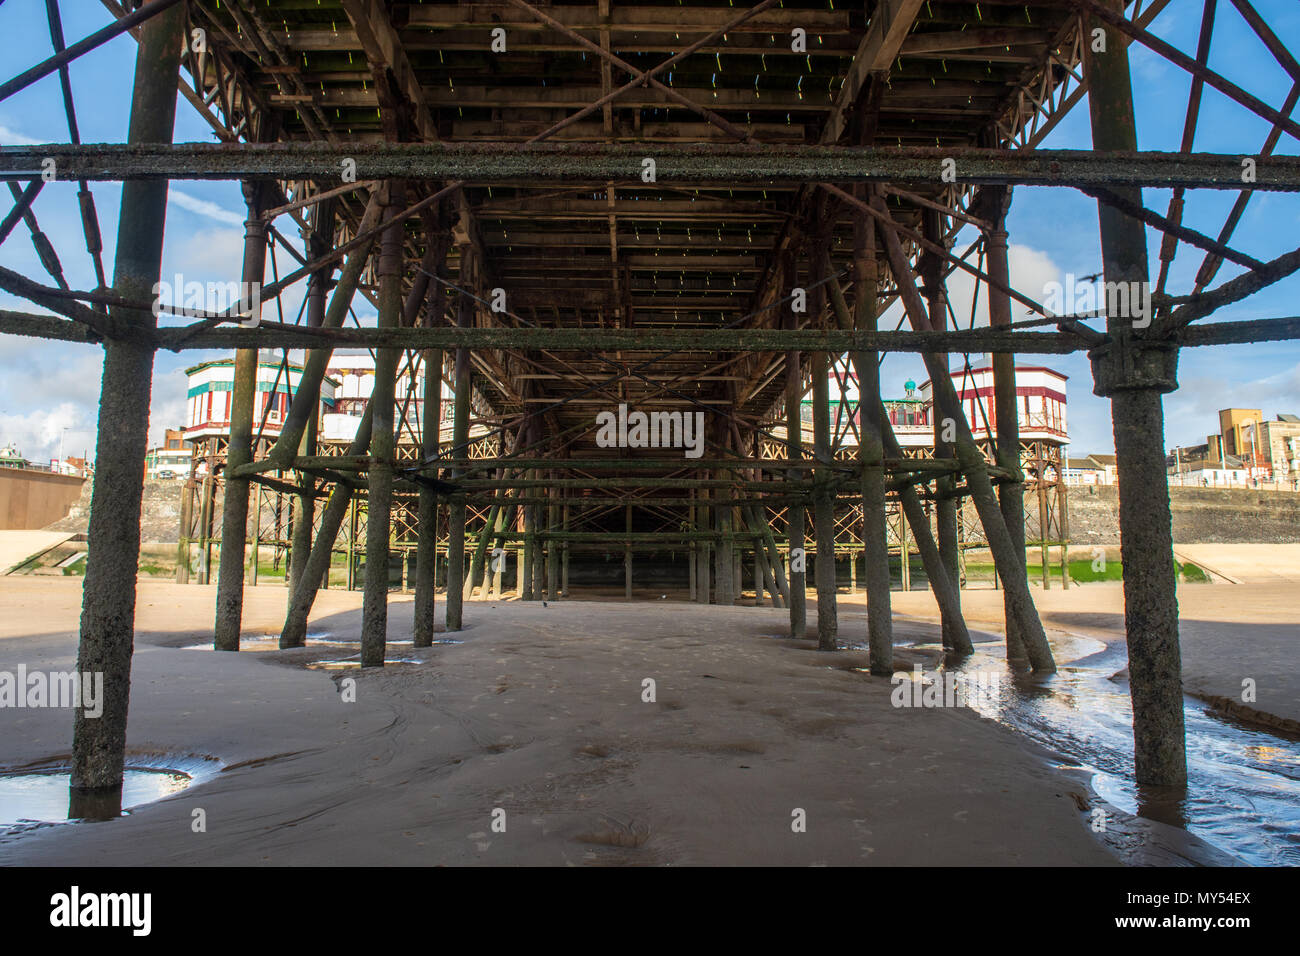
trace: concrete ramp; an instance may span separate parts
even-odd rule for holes
[[[16,568],[75,537],[74,532],[55,532],[39,530],[2,530],[0,534],[0,575],[7,574]]]
[[[1300,543],[1285,544],[1179,544],[1174,547],[1175,557],[1181,562],[1190,562],[1232,583],[1300,583]]]

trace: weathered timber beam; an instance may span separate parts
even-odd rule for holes
[[[344,10],[350,20],[367,59],[377,78],[387,73],[391,75],[397,86],[406,97],[412,109],[415,127],[426,140],[438,140],[436,124],[426,102],[423,90],[412,67],[401,39],[393,25],[385,5],[375,0],[341,0]]]
[[[601,18],[596,5],[548,7],[553,19],[572,29],[596,31],[603,25],[616,29],[673,34],[686,30],[723,28],[736,14],[735,8],[720,3],[712,6],[666,8],[633,4],[611,5],[607,18]],[[506,2],[480,2],[456,6],[428,5],[410,5],[408,27],[413,30],[417,28],[448,30],[472,25],[503,26],[511,30],[547,31],[545,26]],[[849,14],[842,10],[799,10],[797,22],[792,23],[789,11],[768,11],[733,29],[755,33],[788,32],[792,25],[804,26],[810,33],[820,32],[842,34],[850,30]]]
[[[871,74],[887,71],[902,47],[922,6],[923,0],[881,0],[875,7],[867,33],[863,36],[853,61],[838,92],[834,109],[822,132],[821,143],[835,143],[847,127],[851,112],[865,83]]]

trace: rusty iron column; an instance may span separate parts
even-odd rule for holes
[[[630,601],[633,595],[632,570],[632,554],[630,537],[624,546],[624,588],[625,600]],[[632,531],[632,505],[628,503],[625,507],[625,531],[630,535]]]
[[[697,555],[699,544],[698,540],[693,540],[688,543],[688,601],[697,602]],[[689,530],[696,531],[695,522],[697,511],[695,504],[696,492],[692,488],[688,493],[687,515],[689,520],[687,525]]]
[[[413,614],[413,642],[416,647],[431,647],[435,635],[438,496],[434,489],[422,484],[418,494],[417,566]],[[421,354],[424,375],[421,420],[421,458],[426,461],[440,455],[440,441],[443,350],[430,348]],[[443,325],[445,306],[445,289],[442,283],[431,277],[427,291],[427,301],[422,323],[426,328]],[[447,243],[439,224],[431,215],[430,228],[426,228],[426,240],[437,245],[431,272],[441,273]]]
[[[999,504],[1022,568],[1026,568],[1024,505],[1024,489],[1019,432],[1019,406],[1016,387],[1015,356],[1011,353],[994,353],[992,357],[997,465],[1018,478],[1014,481],[1005,481],[998,486]],[[1010,288],[1008,241],[1005,222],[1011,198],[1011,188],[1000,186],[984,186],[981,191],[983,217],[995,227],[984,231],[987,271],[992,281],[988,286],[990,325],[995,328],[1010,327],[1012,319],[1011,299],[1005,290]],[[1007,592],[1003,591],[1008,661],[1027,661],[1024,638],[1016,619],[1009,611]],[[1027,571],[1021,571],[1027,582]]]
[[[299,647],[305,643],[308,617],[318,591],[327,586],[334,546],[344,521],[348,521],[346,585],[351,591],[355,586],[356,503],[353,486],[339,482],[331,492],[302,575],[292,593],[279,643],[281,648]],[[347,313],[373,245],[368,239],[349,254],[329,302],[322,325],[326,327],[338,327]],[[332,350],[311,350],[290,407],[290,415],[298,407],[301,424],[298,436],[289,447],[298,447],[307,422],[316,415],[319,402],[319,387]],[[372,435],[373,404],[368,402],[349,450],[349,456],[365,455],[369,448]],[[378,218],[378,191],[370,196],[363,222]],[[304,383],[312,366],[318,371],[314,386]],[[309,394],[311,409],[304,406]]]
[[[851,354],[858,380],[859,400],[859,458],[863,466],[862,481],[864,570],[868,612],[868,636],[871,674],[886,676],[893,674],[892,641],[892,606],[889,561],[885,470],[883,466],[884,449],[878,352],[868,351]],[[853,216],[854,232],[853,316],[855,328],[870,331],[877,330],[879,280],[874,226],[859,209]]]
[[[400,349],[381,348],[376,351],[374,384],[368,404],[373,407],[368,480],[366,538],[366,571],[364,580],[361,649],[361,667],[382,667],[385,663],[389,579],[389,561],[394,475],[395,437],[395,388]],[[382,328],[395,328],[401,324],[403,309],[402,286],[404,224],[398,220],[383,231],[376,272],[379,285],[377,325]],[[386,220],[394,217],[405,205],[405,184],[398,179],[385,184]]]
[[[1162,395],[1177,389],[1177,348],[1171,343],[1139,339],[1138,333],[1153,317],[1118,316],[1113,301],[1107,303],[1107,331],[1111,340],[1091,351],[1095,394],[1111,399],[1116,454],[1126,627],[1134,729],[1136,782],[1181,787],[1187,784],[1185,734],[1175,570],[1172,549],[1172,523],[1165,458]],[[1105,31],[1108,52],[1087,55],[1090,111],[1094,150],[1136,151],[1137,142],[1126,38],[1094,17],[1090,26]],[[1143,224],[1100,202],[1098,206],[1105,283],[1140,283],[1149,288],[1147,245]],[[1140,188],[1113,189],[1129,202],[1142,203]],[[1106,0],[1106,7],[1122,15],[1120,0]],[[1129,303],[1146,297],[1129,295]]]
[[[103,674],[102,712],[92,719],[82,709],[75,710],[69,817],[115,817],[120,813],[132,663],[144,461],[147,445],[154,349],[148,337],[157,324],[150,310],[112,306],[111,316],[128,331],[127,337],[106,339],[96,446],[97,465],[93,483],[77,666],[78,673]],[[185,14],[183,5],[176,5],[144,22],[140,27],[128,140],[133,144],[172,142]],[[160,277],[168,183],[161,178],[123,182],[115,261],[114,292],[130,302],[150,302]]]
[[[216,490],[215,470],[215,451],[216,437],[203,440],[207,450],[205,461],[206,470],[200,487],[199,560],[197,583],[201,585],[210,584],[212,545],[213,514]]]
[[[485,596],[488,588],[487,570],[490,566],[489,554],[492,549],[496,524],[503,507],[499,504],[492,504],[488,508],[483,526],[474,545],[469,562],[469,569],[464,582],[465,596],[472,600],[477,592],[481,596]],[[505,479],[506,469],[497,469],[494,474],[498,481]]]
[[[955,430],[955,450],[971,496],[979,514],[996,566],[1013,576],[1019,565],[1014,553],[1014,547],[1005,525],[984,454],[975,441],[946,365],[932,353],[923,353],[923,359],[930,374],[935,407],[951,416]],[[1012,600],[1013,615],[1020,619],[1024,631],[1031,664],[1036,671],[1055,671],[1055,663],[1046,635],[1027,587],[1016,586],[1014,581],[1006,581],[1006,588]],[[930,326],[926,309],[912,278],[911,268],[897,235],[887,226],[879,231],[905,310],[914,329],[925,329]],[[959,642],[955,633],[952,648],[957,653],[968,654],[973,651],[968,638]],[[955,624],[961,619],[959,611],[954,617]],[[914,524],[913,531],[920,535]]]
[[[1062,589],[1068,589],[1071,584],[1068,547],[1069,540],[1067,487],[1065,483],[1065,468],[1067,463],[1063,455],[1058,458],[1057,467],[1057,501],[1058,527],[1060,539],[1060,555],[1062,579]]]
[[[945,649],[952,650],[958,626],[952,616],[960,614],[960,561],[957,537],[957,503],[952,495],[956,483],[955,476],[943,475],[936,477],[934,498],[935,534],[940,559],[953,585],[954,605],[943,617],[941,625],[942,644]],[[931,327],[937,331],[947,328],[947,298],[943,283],[941,259],[933,253],[923,252],[918,267],[924,288]],[[935,386],[932,390],[933,410],[932,424],[935,460],[954,459],[954,443],[945,436],[955,433],[955,416],[960,409],[946,408],[940,404],[941,390]],[[923,216],[923,232],[930,242],[942,244],[943,238],[938,211],[926,210]],[[950,366],[949,353],[933,353],[934,364],[942,366],[946,374]]]
[[[449,507],[449,535],[446,586],[446,629],[452,632],[463,627],[463,590],[465,575],[465,543],[467,507],[463,495],[452,497]],[[472,389],[469,349],[459,348],[455,350],[452,458],[457,464],[452,473],[454,478],[464,474],[468,453],[470,404]],[[468,265],[468,247],[462,247],[461,254],[460,292],[457,298],[457,325],[462,328],[472,326],[474,312],[474,300],[468,292],[471,286]]]
[[[235,473],[252,460],[252,440],[254,409],[257,395],[258,349],[238,349],[235,354],[231,397],[230,426],[226,458],[221,540],[213,647],[220,651],[238,651],[240,642],[250,488],[250,480]],[[260,288],[265,267],[267,224],[261,217],[263,187],[249,180],[242,185],[248,213],[245,228],[244,252],[242,272],[243,289]]]
[[[546,576],[546,547],[549,543],[549,538],[546,534],[547,529],[545,525],[545,510],[541,504],[533,504],[532,507],[534,515],[533,523],[536,535],[533,551],[533,567],[532,572],[534,600],[545,600]],[[536,474],[541,475],[540,469]]]
[[[802,500],[794,500],[787,505],[788,540],[787,544],[790,624],[790,637],[802,640],[806,635],[807,623],[806,600],[805,505]],[[786,368],[785,397],[787,437],[787,457],[791,464],[789,475],[791,481],[802,481],[803,473],[798,464],[802,459],[801,373],[801,357],[798,351],[787,351],[785,356]],[[787,316],[787,328],[796,328],[797,324],[792,313]]]
[[[570,597],[569,582],[570,554],[570,544],[566,538],[562,548],[561,581],[561,595],[566,598]],[[570,505],[565,503],[562,510],[562,530],[567,533],[570,529]]]
[[[750,521],[760,534],[764,551],[768,590],[773,597],[774,607],[785,607],[789,600],[789,585],[783,562],[768,517],[767,506],[760,500],[750,507]]]
[[[332,347],[307,350],[298,386],[293,395],[279,435],[266,457],[285,470],[292,468],[292,460],[299,450],[309,420],[318,414],[321,384],[333,352]],[[373,238],[367,238],[349,254],[341,270],[322,324],[326,328],[342,327],[373,246]],[[371,232],[379,223],[380,210],[380,189],[371,193],[357,230],[358,235]]]
[[[1042,442],[1035,442],[1037,471],[1036,489],[1039,507],[1040,551],[1042,586],[1044,591],[1049,590],[1051,572],[1049,531],[1050,525],[1045,474],[1045,462],[1042,456],[1043,451]]]
[[[515,506],[507,503],[502,505],[498,514],[494,530],[491,567],[491,585],[488,598],[499,600],[503,598],[503,587],[504,573],[509,557],[507,545],[504,536],[511,523]]]
[[[317,481],[313,475],[299,471],[298,478],[305,491],[298,496],[287,573],[287,583],[291,602],[309,557],[313,538]],[[325,254],[333,243],[336,201],[329,199],[314,205],[312,228],[304,234],[306,258],[311,262]],[[305,324],[318,329],[324,322],[328,293],[334,266],[330,264],[312,273],[308,280],[305,314]],[[316,455],[318,415],[311,415],[308,420],[300,450],[303,455]]]
[[[971,644],[968,632],[957,601],[957,584],[951,579],[932,536],[929,521],[922,502],[912,483],[901,484],[898,490],[900,510],[900,530],[905,570],[909,550],[907,532],[909,525],[930,586],[942,618],[955,622],[952,633],[953,649],[963,653],[970,653]],[[882,403],[879,403],[884,450],[887,457],[903,459],[903,451],[887,418]],[[910,569],[904,574],[904,583],[910,586]]]
[[[908,535],[908,523],[905,516],[905,511],[902,505],[902,497],[900,492],[898,514],[899,522],[900,560],[900,589],[906,592],[912,590],[910,572],[910,552],[911,546]]]
[[[559,539],[553,537],[548,540],[546,556],[547,569],[546,574],[547,579],[546,594],[548,601],[554,602],[558,599],[560,587],[560,550],[562,546]],[[560,531],[560,522],[559,505],[554,500],[558,498],[559,488],[551,488],[548,493],[553,502],[547,505],[547,527],[550,532],[555,533]]]
[[[318,591],[326,586],[336,540],[344,521],[350,519],[347,558],[347,588],[352,589],[355,583],[354,578],[353,542],[356,536],[355,499],[353,486],[339,482],[332,490],[322,514],[319,529],[291,598],[279,644],[282,649],[305,645],[308,618]],[[370,446],[372,431],[372,404],[368,404],[358,423],[357,433],[348,449],[348,456],[364,455]]]
[[[697,575],[695,600],[702,604],[711,604],[711,570],[710,543],[706,537],[697,538],[696,575]],[[711,527],[711,513],[707,503],[709,495],[708,489],[697,489],[695,515],[695,530],[700,533],[707,532]],[[707,477],[707,472],[703,474]]]
[[[837,610],[835,546],[834,497],[826,484],[832,479],[830,442],[829,397],[830,353],[820,352],[814,354],[812,366],[813,370],[812,407],[814,434],[813,456],[815,461],[814,522],[816,543],[815,584],[817,596],[817,629],[819,650],[832,651],[837,649]],[[817,314],[820,318],[824,296],[819,289]]]
[[[535,513],[531,505],[523,504],[520,509],[524,537],[519,559],[517,577],[520,581],[519,590],[519,600],[534,600],[533,572],[534,562],[533,555],[537,546],[535,528]]]
[[[193,509],[196,487],[192,473],[183,485],[180,515],[180,531],[177,549],[177,564],[175,580],[179,584],[189,584],[190,568],[191,535],[193,528]]]
[[[255,587],[258,583],[259,573],[261,526],[261,486],[256,483],[249,483],[249,518],[248,549],[246,584]],[[258,451],[255,446],[250,453],[250,457],[256,457]]]
[[[735,603],[739,582],[735,581],[734,542],[732,531],[732,511],[730,503],[731,493],[726,489],[719,489],[715,499],[718,503],[713,507],[713,520],[717,543],[714,554],[714,573],[715,603],[729,607]],[[730,447],[727,424],[719,419],[714,427],[714,441],[719,449]],[[732,472],[720,470],[713,473],[719,478],[730,477]]]

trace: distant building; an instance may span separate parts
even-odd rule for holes
[[[1262,410],[1256,409],[1228,408],[1219,411],[1219,437],[1221,444],[1221,454],[1245,458],[1249,450],[1249,440],[1244,429],[1263,420]]]
[[[60,474],[77,477],[87,477],[92,473],[93,467],[84,457],[68,456],[63,461],[58,463],[58,469]]]
[[[1089,458],[1068,457],[1064,474],[1066,483],[1072,485],[1100,485],[1105,483],[1104,470]]]
[[[321,421],[320,438],[325,441],[351,441],[356,434],[357,428],[374,388],[374,359],[369,352],[336,351],[331,358],[326,374],[337,383],[332,407],[326,409]],[[404,420],[398,430],[399,443],[412,443],[422,434],[425,376],[423,363],[411,374],[404,361],[400,366],[395,392],[398,416],[405,410]],[[449,395],[442,395],[439,423],[440,431],[451,425],[452,400]]]
[[[28,462],[14,445],[9,444],[0,449],[0,467],[16,468],[20,469],[28,466]]]
[[[1249,487],[1252,482],[1248,470],[1239,466],[1235,457],[1229,456],[1227,461],[1219,464],[1207,463],[1179,473],[1173,477],[1173,483],[1184,486],[1216,488],[1240,488]]]
[[[1293,482],[1300,478],[1300,417],[1293,414],[1279,414],[1276,420],[1259,422],[1257,435],[1254,428],[1248,429],[1247,436],[1253,457],[1250,463],[1257,468],[1267,469],[1269,479],[1280,482]]]
[[[1064,475],[1067,485],[1113,485],[1117,483],[1117,473],[1116,456],[1104,454],[1093,454],[1083,457],[1068,457]]]
[[[200,364],[186,370],[189,379],[187,420],[184,430],[184,439],[192,444],[211,438],[228,438],[230,430],[230,400],[234,376],[234,359],[221,359]],[[290,364],[286,369],[276,362],[265,362],[258,366],[253,422],[254,433],[270,439],[278,438],[292,396],[301,380],[302,366]],[[332,410],[337,382],[326,376],[321,387],[321,402],[326,413]]]
[[[1066,376],[1042,366],[1016,366],[1016,391],[1020,438],[1022,442],[1041,441],[1062,445],[1068,442]],[[896,437],[903,448],[928,448],[934,444],[934,402],[929,380],[919,386],[909,380],[905,385],[905,397],[884,400],[883,404]],[[953,369],[950,374],[975,440],[982,443],[996,436],[997,420],[993,397],[993,369],[990,364],[971,369]],[[857,400],[846,400],[843,404],[848,414],[837,414],[836,402],[832,402],[831,427],[836,428],[837,419],[847,419],[851,414],[853,427],[859,425]],[[805,398],[801,410],[805,434],[810,436],[812,425],[812,400]],[[845,421],[840,430],[848,429],[841,439],[842,444],[857,445],[855,432]],[[837,383],[832,380],[831,393],[836,394]]]
[[[93,465],[88,465],[86,459],[70,456],[61,461],[53,458],[47,463],[36,463],[25,458],[14,444],[10,443],[0,448],[0,467],[46,472],[73,477],[87,477],[93,470]]]
[[[1175,448],[1167,458],[1169,474],[1180,476],[1183,483],[1197,483],[1188,479],[1195,474],[1202,484],[1213,487],[1268,482],[1283,486],[1300,487],[1300,416],[1280,413],[1275,420],[1266,420],[1259,409],[1228,408],[1219,411],[1219,433],[1207,436],[1206,444]]]
[[[147,450],[145,462],[145,478],[157,479],[161,477],[186,478],[190,475],[192,456],[192,449],[182,429],[166,429],[163,444]]]

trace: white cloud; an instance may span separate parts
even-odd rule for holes
[[[93,444],[94,434],[85,427],[85,416],[73,402],[62,402],[51,408],[39,408],[24,414],[14,414],[7,410],[0,411],[0,444],[13,444],[23,456],[34,462],[47,462],[57,456],[62,437],[64,455],[80,456]]]
[[[18,146],[35,145],[44,141],[32,138],[0,123],[0,145],[9,146]]]
[[[172,187],[168,190],[168,201],[185,210],[216,221],[233,225],[243,226],[244,216],[226,209],[218,204],[210,201],[201,199]]]
[[[173,237],[165,244],[162,277],[163,281],[173,281],[175,274],[180,273],[186,281],[216,281],[220,282],[239,281],[242,272],[244,238],[240,230],[222,228],[208,228]]]
[[[1047,252],[1024,245],[1010,244],[1008,248],[1008,259],[1011,287],[1034,301],[1042,302],[1046,285],[1051,282],[1060,280],[1061,271]],[[970,326],[972,297],[977,279],[969,273],[959,268],[948,277],[946,285],[949,298],[959,328],[966,328]],[[988,326],[989,322],[987,289],[982,284],[974,315],[976,327]],[[1013,299],[1012,304],[1013,321],[1025,319],[1027,308]],[[967,262],[977,265],[973,255]]]
[[[152,385],[148,442],[150,447],[161,444],[167,428],[185,427],[186,423],[188,381],[181,371],[164,372],[155,368]]]

